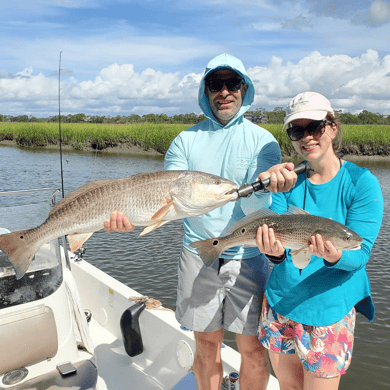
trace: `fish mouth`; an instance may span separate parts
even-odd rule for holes
[[[349,249],[347,249],[352,251],[361,249],[361,245],[360,244],[358,245],[353,247]]]
[[[236,201],[238,198],[238,185],[237,187],[233,189],[226,192],[225,192],[224,196],[232,197],[231,198],[230,202],[231,201]]]
[[[226,195],[233,194],[233,193],[237,193],[238,187],[239,186],[235,186],[237,187],[225,192]]]

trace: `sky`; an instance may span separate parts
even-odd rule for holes
[[[334,109],[357,114],[363,110],[390,115],[390,0],[171,0],[1,0],[0,17],[0,115],[47,117],[58,114],[60,91],[62,115],[81,113],[108,116],[157,113],[163,113],[169,116],[194,112],[201,113],[197,100],[198,86],[206,65],[213,57],[223,53],[229,53],[241,59],[254,83],[256,92],[252,109],[284,107],[293,96],[303,91],[315,91],[323,94],[330,100]],[[61,86],[59,90],[59,68]]]

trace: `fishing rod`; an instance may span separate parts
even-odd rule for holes
[[[259,180],[255,182],[250,184],[246,183],[241,186],[237,191],[238,197],[237,199],[244,197],[248,197],[252,195],[254,191],[255,192],[260,191],[264,191],[271,181],[270,178],[266,178],[268,179]],[[293,171],[298,175],[302,173],[306,172],[308,165],[304,162],[299,163],[301,164],[296,165]]]
[[[60,83],[61,77],[61,57],[62,51],[60,51],[59,62],[59,84],[58,93],[59,113],[59,134],[60,154],[60,162],[61,176],[61,180],[62,198],[64,198],[64,190],[63,171],[63,166],[62,149],[62,145],[61,124],[61,93],[60,95],[61,87]]]
[[[64,192],[63,167],[62,146],[61,123],[61,85],[60,86],[61,78],[61,57],[62,51],[60,51],[59,60],[59,81],[58,94],[59,116],[59,132],[60,154],[60,163],[61,177],[61,181],[62,199],[66,198],[65,197]],[[68,255],[67,244],[66,236],[62,236],[62,243],[64,250],[66,265],[69,270],[71,269],[70,260]]]

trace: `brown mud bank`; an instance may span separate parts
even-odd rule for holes
[[[136,155],[143,156],[157,157],[163,158],[163,154],[153,149],[146,149],[136,145],[129,143],[123,143],[117,146],[113,147],[109,147],[102,149],[98,149],[94,147],[90,144],[82,144],[78,143],[76,149],[71,145],[62,145],[62,150],[65,152],[97,153],[101,155],[127,155],[132,156]],[[21,149],[31,149],[38,150],[59,151],[61,147],[57,144],[50,144],[46,146],[24,146],[18,145],[15,140],[4,140],[0,141],[0,145],[17,147]]]
[[[93,145],[85,143],[86,144],[78,144],[76,149],[70,145],[62,145],[62,149],[64,152],[91,153],[102,155],[136,156],[141,156],[160,159],[163,159],[164,154],[153,149],[146,149],[131,143],[121,143],[120,145],[113,147],[107,147],[103,149],[96,149]],[[346,160],[356,162],[363,160],[366,161],[390,162],[390,146],[382,145],[349,145],[341,150]],[[46,146],[31,146],[27,147],[18,145],[15,140],[4,140],[0,142],[0,146],[12,146],[24,149],[59,151],[60,147],[59,145],[50,144]],[[283,161],[295,161],[299,159],[299,157],[295,151],[290,149],[291,150],[286,151],[282,149]]]

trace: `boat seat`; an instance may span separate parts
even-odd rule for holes
[[[58,350],[58,342],[57,329],[53,312],[49,306],[42,304],[23,311],[14,312],[0,317],[0,375],[19,368],[34,364],[55,356]]]
[[[92,390],[96,388],[98,376],[97,369],[94,363],[90,360],[84,360],[72,364],[77,369],[76,373],[68,375],[62,376],[57,369],[47,373],[11,387],[7,387],[7,390],[21,390],[44,389],[57,390],[57,389],[88,390]]]

